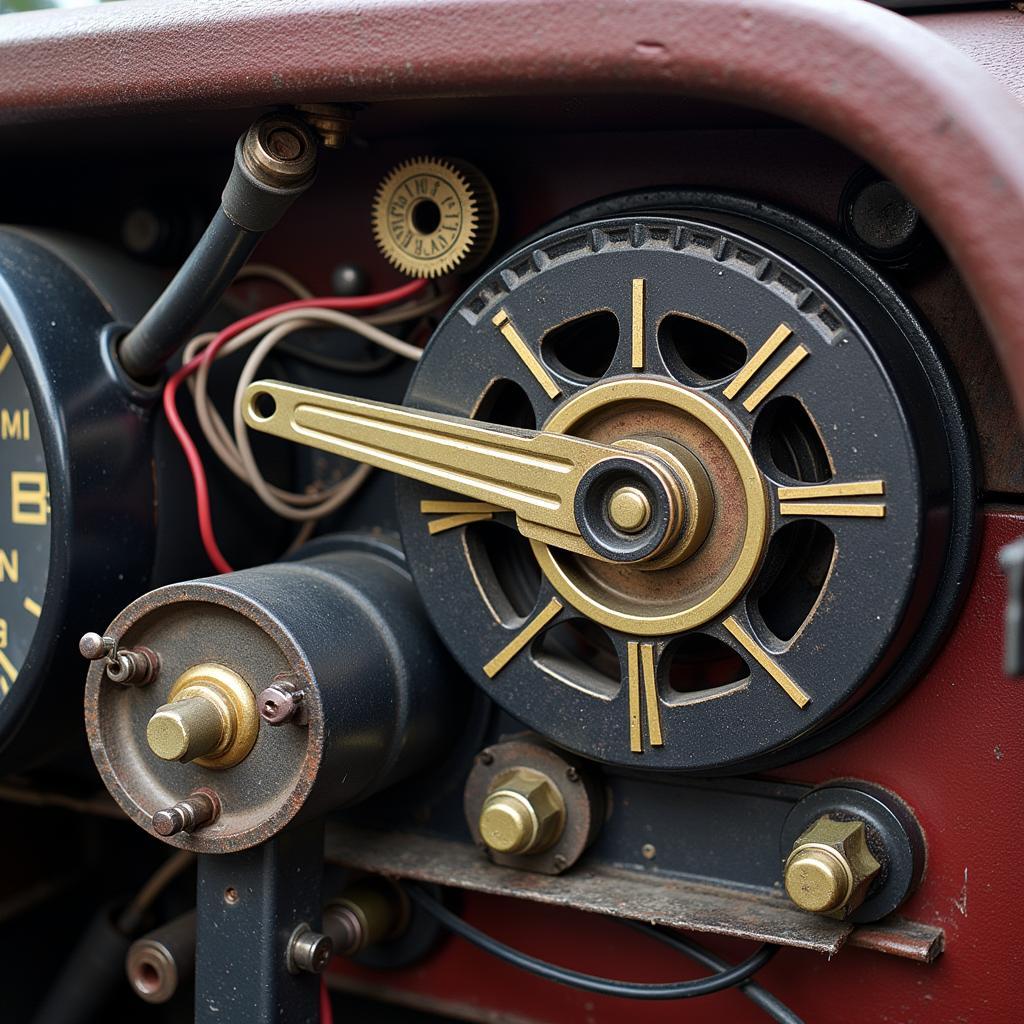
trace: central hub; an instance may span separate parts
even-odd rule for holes
[[[651,506],[648,497],[640,488],[626,484],[613,492],[608,501],[607,515],[613,527],[625,533],[635,533],[641,530],[651,521]]]
[[[767,534],[768,506],[764,481],[746,438],[728,415],[705,397],[662,378],[612,378],[586,389],[563,404],[543,426],[544,431],[571,434],[642,455],[653,479],[641,479],[634,459],[604,460],[584,477],[577,492],[575,513],[580,532],[603,557],[589,558],[532,541],[532,547],[541,569],[559,594],[577,610],[606,626],[637,635],[664,635],[695,628],[719,616],[741,595],[759,565]]]

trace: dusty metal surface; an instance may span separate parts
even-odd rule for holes
[[[651,873],[630,871],[584,861],[570,872],[557,877],[528,873],[492,864],[470,844],[407,834],[383,833],[336,824],[327,826],[326,859],[347,867],[398,877],[508,896],[700,932],[710,932],[807,949],[831,955],[839,951],[851,932],[851,924],[805,914],[792,907],[785,897],[751,889],[733,889]]]

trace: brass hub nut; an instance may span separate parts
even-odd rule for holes
[[[787,894],[798,907],[807,911],[839,918],[845,918],[864,901],[872,882],[882,867],[869,850],[864,823],[860,821],[837,821],[826,815],[820,818],[797,839],[785,864],[784,881]]]
[[[496,853],[525,855],[543,852],[558,841],[565,826],[565,802],[559,789],[549,777],[541,772],[523,767],[515,767],[496,776],[481,809],[479,821],[480,834],[487,847]]]
[[[255,695],[241,676],[222,665],[208,663],[191,667],[175,681],[168,695],[168,701],[153,714],[147,726],[147,741],[152,751],[163,760],[190,762],[202,767],[220,769],[234,766],[248,755],[257,738],[260,720]]]

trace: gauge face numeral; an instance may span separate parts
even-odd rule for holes
[[[654,644],[629,641],[627,648],[627,676],[630,740],[630,750],[634,753],[644,753],[643,725],[641,711],[642,705],[646,714],[648,746],[659,747],[663,745],[660,704],[658,699],[654,661]],[[641,688],[643,692],[643,702],[641,698]]]
[[[760,665],[783,690],[798,707],[803,708],[810,702],[810,696],[774,661],[753,636],[744,629],[734,617],[730,616],[722,623],[727,630]]]
[[[9,692],[10,686],[17,680],[18,672],[6,653],[9,639],[8,624],[6,618],[0,618],[0,670],[4,674],[0,674],[0,694],[5,695]]]
[[[642,278],[633,278],[632,283],[632,316],[631,339],[631,364],[633,369],[642,370],[644,366],[646,298],[646,281]]]
[[[0,691],[5,696],[9,691],[10,686],[14,684],[18,676],[18,671],[7,655],[5,649],[8,644],[8,628],[6,619],[0,618],[0,669],[3,673],[0,677]]]
[[[48,522],[49,508],[49,501],[46,472],[37,471],[12,471],[10,475],[11,491],[11,523],[23,525],[44,525]]]
[[[21,441],[29,441],[31,437],[30,409],[26,408],[11,410],[4,408],[0,410],[0,441],[16,440]]]
[[[758,374],[792,335],[792,331],[786,324],[780,324],[740,370],[722,394],[732,401],[744,391],[749,383],[756,385],[742,403],[745,410],[751,412],[811,353],[801,344],[796,345],[774,369],[762,376]],[[755,378],[761,379],[759,384]]]
[[[0,549],[0,582],[10,582],[17,583],[19,579],[19,553],[17,549],[12,549],[9,551],[5,549]]]
[[[562,603],[553,597],[545,607],[532,618],[508,644],[483,666],[483,671],[488,678],[492,678],[496,675],[551,621],[562,611],[563,607]]]
[[[886,514],[886,503],[851,503],[813,500],[885,495],[885,484],[882,479],[866,481],[778,488],[779,510],[781,515],[803,515],[823,517],[850,517],[883,518]]]
[[[511,321],[508,313],[502,308],[492,317],[492,321],[534,378],[543,389],[549,398],[554,399],[561,395],[561,390],[550,375],[527,345]]]
[[[428,532],[433,535],[467,524],[492,519],[495,512],[504,511],[500,506],[484,502],[467,500],[463,501],[423,500],[420,504],[420,512],[425,515],[442,515],[442,518],[431,520],[428,524]]]

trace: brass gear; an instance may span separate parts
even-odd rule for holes
[[[372,219],[376,244],[386,259],[403,273],[413,277],[437,277],[457,269],[468,269],[479,263],[493,243],[497,229],[497,207],[494,192],[486,178],[475,168],[461,161],[426,157],[408,160],[393,168],[378,187],[373,204]]]

